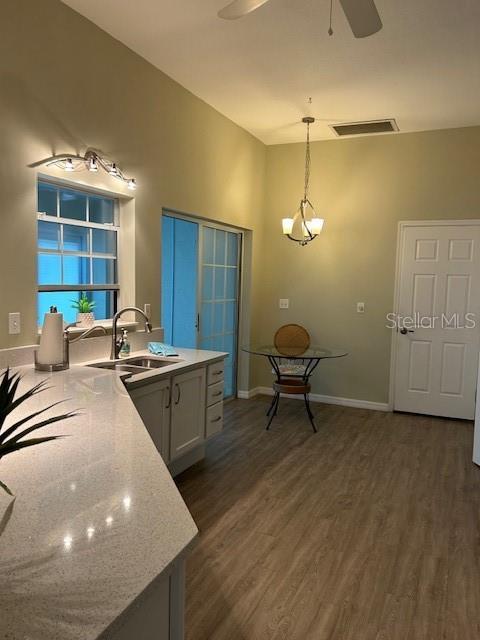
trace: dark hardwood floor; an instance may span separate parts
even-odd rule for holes
[[[283,399],[270,433],[264,429],[269,398],[235,401],[225,406],[226,430],[208,445],[207,459],[178,477],[179,488],[200,529],[200,538],[187,564],[187,640],[480,640],[480,469],[471,463],[473,424],[466,422],[312,404],[320,432],[314,435],[299,401]]]

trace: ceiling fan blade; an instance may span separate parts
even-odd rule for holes
[[[383,26],[377,9],[373,0],[339,0],[353,33],[356,38],[363,38],[371,35],[379,31]]]
[[[231,20],[240,18],[255,10],[270,0],[234,0],[218,12],[218,16],[221,18]]]

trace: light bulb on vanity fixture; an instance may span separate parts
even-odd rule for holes
[[[130,190],[136,190],[136,183],[135,179],[129,179],[127,183],[127,188]]]
[[[118,175],[118,171],[117,167],[115,163],[112,163],[112,164],[109,169],[109,174],[116,177]]]
[[[73,172],[75,169],[73,162],[73,161],[71,158],[67,158],[65,161],[64,170],[67,172]]]
[[[98,166],[97,161],[95,157],[90,157],[88,160],[88,162],[87,167],[90,172],[98,172]]]
[[[282,232],[291,240],[296,242],[301,246],[305,246],[320,234],[324,225],[324,220],[316,215],[315,210],[309,199],[308,194],[310,174],[310,136],[309,131],[310,125],[316,121],[313,117],[304,117],[301,121],[307,125],[305,164],[304,195],[300,202],[300,206],[294,217],[282,218]],[[293,235],[294,228],[297,218],[299,222],[302,236],[300,238]],[[309,208],[313,215],[309,218],[306,213]]]

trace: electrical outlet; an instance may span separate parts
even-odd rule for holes
[[[289,299],[279,299],[279,308],[282,309],[288,309],[289,307]]]
[[[9,334],[20,334],[21,330],[21,323],[20,314],[19,312],[15,312],[13,313],[9,313],[8,319],[9,321]]]
[[[365,303],[363,302],[357,302],[357,313],[364,313],[365,311]]]

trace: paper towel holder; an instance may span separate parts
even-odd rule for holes
[[[34,361],[35,369],[39,371],[54,372],[69,370],[69,347],[70,343],[69,338],[68,329],[77,326],[75,322],[65,326],[63,332],[63,358],[62,362],[54,364],[42,364],[37,361],[37,350],[34,351]],[[100,330],[105,334],[107,334],[105,327],[101,325],[94,325],[70,341],[72,342],[76,342],[86,337],[96,330]]]

